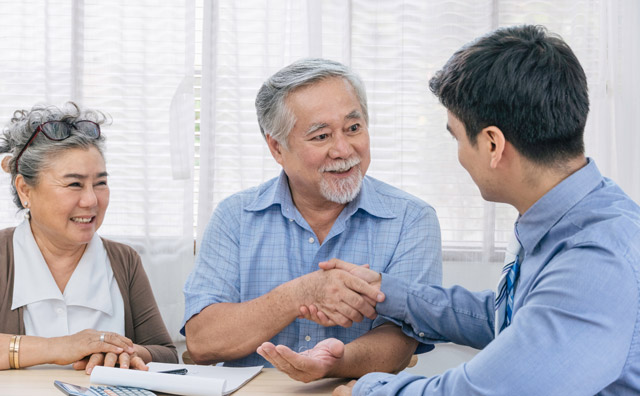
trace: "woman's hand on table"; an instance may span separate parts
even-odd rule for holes
[[[135,369],[144,371],[148,371],[148,367],[142,357],[138,355],[137,350],[132,353],[123,352],[119,354],[110,352],[106,353],[95,353],[78,361],[73,364],[73,368],[77,370],[85,370],[86,374],[91,374],[91,372],[95,366],[116,367],[116,365],[123,369]],[[136,349],[141,348],[145,348],[135,344]]]
[[[55,364],[64,365],[73,363],[95,353],[113,353],[118,355],[124,352],[129,353],[134,353],[135,351],[133,342],[129,339],[116,333],[110,332],[105,332],[91,329],[87,329],[68,336],[48,338],[48,349],[52,355],[51,362]]]

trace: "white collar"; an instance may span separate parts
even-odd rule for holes
[[[110,296],[110,283],[114,281],[111,266],[102,241],[98,235],[94,234],[78,264],[65,288],[64,294],[60,292],[36,242],[34,238],[28,221],[24,221],[15,229],[13,238],[14,256],[14,284],[12,310],[31,303],[51,299],[64,301],[67,306],[73,305],[85,307],[101,311],[109,315],[113,315],[113,307],[110,299],[103,296]]]

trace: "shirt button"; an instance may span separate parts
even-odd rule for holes
[[[420,332],[418,335],[420,336],[418,337],[422,337],[420,338],[424,337],[424,332]]]
[[[313,244],[315,240],[314,239],[313,237],[310,237],[308,241],[309,241],[310,244]]]
[[[290,218],[289,221],[292,222],[295,220],[292,218]]]
[[[305,335],[305,341],[307,341],[307,342],[311,340],[311,338],[308,334],[306,337]]]
[[[64,312],[63,308],[57,308],[56,310],[57,314],[62,315]]]

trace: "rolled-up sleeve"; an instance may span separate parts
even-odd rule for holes
[[[219,204],[208,224],[202,239],[200,250],[196,259],[195,265],[186,282],[183,290],[185,298],[185,313],[180,332],[184,335],[184,326],[189,319],[211,304],[223,302],[240,302],[239,269],[239,243],[236,231],[239,223],[238,214],[241,210],[237,205],[232,204],[230,199]]]

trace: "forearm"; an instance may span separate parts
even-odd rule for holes
[[[194,316],[186,323],[185,328],[187,347],[192,359],[198,364],[211,364],[223,361],[238,359],[253,353],[262,343],[272,338],[288,325],[295,320],[299,312],[299,305],[296,295],[297,281],[293,280],[277,287],[268,293],[250,301],[239,303],[219,303],[210,305]]]
[[[472,292],[458,286],[447,288],[436,286],[411,283],[395,277],[382,275],[381,291],[386,295],[385,301],[376,305],[376,310],[380,316],[395,322],[403,327],[405,334],[424,343],[453,342],[481,349],[494,339],[493,321],[494,297],[492,291]]]
[[[19,366],[22,368],[42,364],[55,363],[56,350],[55,349],[55,344],[48,339],[42,337],[26,336],[22,335],[20,339],[18,355],[19,359]],[[9,358],[9,346],[12,335],[8,334],[0,334],[0,370],[10,369]]]
[[[343,359],[328,373],[326,377],[358,378],[370,372],[386,372],[390,373],[399,372],[407,366],[416,349],[418,342],[403,334],[400,328],[390,323],[386,323],[368,332],[345,346],[345,353]]]

